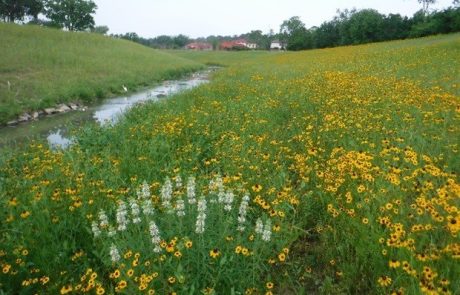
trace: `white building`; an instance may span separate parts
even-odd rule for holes
[[[270,49],[273,50],[283,50],[285,49],[285,45],[281,42],[279,40],[275,40],[271,42]]]

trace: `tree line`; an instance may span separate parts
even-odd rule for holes
[[[384,15],[373,9],[349,10],[338,11],[336,16],[330,21],[326,21],[318,27],[307,28],[298,16],[292,17],[281,24],[279,32],[276,33],[272,30],[265,35],[261,30],[254,30],[246,34],[230,36],[210,36],[196,39],[192,39],[182,34],[175,36],[162,35],[154,38],[144,38],[133,32],[122,34],[111,35],[112,37],[130,40],[150,47],[164,49],[179,49],[191,42],[203,42],[210,43],[216,50],[222,41],[245,39],[252,43],[256,43],[259,49],[270,49],[271,41],[278,40],[289,50],[300,50],[331,47],[427,36],[435,34],[442,34],[460,31],[460,0],[454,0],[452,7],[439,11],[429,12],[429,5],[436,2],[436,0],[416,0],[424,6],[411,17],[404,17],[399,14],[392,14]],[[93,15],[96,11],[97,5],[91,0],[0,0],[0,19],[10,22],[23,21],[30,18],[30,23],[66,29],[72,31],[81,31],[86,30],[106,35],[109,30],[108,26],[95,26]],[[46,19],[39,19],[39,15],[44,15]]]
[[[430,35],[451,33],[460,31],[460,8],[458,5],[439,11],[429,13],[424,9],[417,12],[411,17],[404,17],[399,14],[394,14],[384,15],[373,9],[353,10],[338,11],[338,14],[330,21],[322,23],[319,27],[314,27],[307,29],[299,17],[293,17],[283,22],[280,31],[279,39],[286,44],[288,50],[300,50],[360,44],[401,39],[421,37]]]
[[[96,12],[97,6],[93,1],[89,0],[0,0],[0,18],[7,22],[23,21],[28,18],[31,19],[30,23],[59,28],[64,28],[71,31],[77,31],[90,30],[95,28],[95,23],[92,15]],[[47,17],[46,21],[38,18],[41,14]]]

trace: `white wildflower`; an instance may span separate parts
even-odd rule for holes
[[[185,202],[181,199],[179,199],[176,203],[176,212],[177,216],[181,217],[185,216]]]
[[[224,204],[224,210],[229,211],[231,211],[232,207],[232,204],[234,200],[234,195],[232,191],[230,190],[228,190],[225,194],[225,196],[223,200]]]
[[[99,226],[97,222],[95,221],[93,221],[91,225],[91,229],[93,233],[94,237],[99,237],[101,234],[101,229],[100,231]]]
[[[149,224],[149,230],[151,237],[152,245],[153,243],[154,247],[153,251],[156,253],[160,253],[161,251],[161,245],[160,247],[161,240],[160,233],[158,228],[154,221],[151,221]]]
[[[146,216],[150,216],[154,214],[154,210],[152,201],[149,199],[145,200],[144,200],[142,204],[142,210],[144,215]]]
[[[169,178],[166,178],[165,182],[162,187],[161,190],[161,195],[162,205],[166,210],[169,214],[173,213],[174,211],[171,204],[172,194],[172,184]]]
[[[108,227],[109,223],[108,218],[104,210],[100,210],[98,214],[99,218],[100,224],[99,224],[101,228],[105,228]]]
[[[137,191],[137,195],[139,200],[146,199],[150,198],[151,194],[150,192],[150,188],[147,182],[145,180],[142,185],[140,190]]]
[[[112,263],[113,262],[118,262],[121,258],[118,250],[114,244],[112,244],[110,248],[110,254]]]
[[[194,177],[190,177],[188,178],[187,187],[187,193],[188,203],[191,204],[195,204],[196,202],[196,195],[195,188],[196,186]]]
[[[237,230],[241,232],[243,232],[245,229],[245,225],[248,206],[249,201],[250,199],[248,195],[245,195],[242,199],[242,201],[239,208],[238,219],[238,226]]]
[[[257,234],[262,234],[264,229],[264,226],[262,221],[261,218],[258,218],[256,222],[256,226],[255,231]]]
[[[262,240],[266,241],[266,242],[270,241],[272,232],[272,226],[271,221],[272,220],[268,219],[265,224],[262,236]]]
[[[202,197],[198,200],[197,209],[198,213],[196,223],[196,228],[195,232],[199,234],[203,233],[205,229],[206,211],[207,206],[206,201],[207,200],[203,197]]]
[[[141,222],[140,214],[140,210],[139,206],[136,201],[136,200],[132,198],[129,200],[129,204],[131,209],[132,220],[133,224],[136,224]]]
[[[120,201],[116,214],[116,218],[118,226],[118,231],[123,231],[127,229],[127,226],[129,222],[127,216],[128,214],[126,204],[122,201]]]

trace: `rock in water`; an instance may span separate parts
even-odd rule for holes
[[[65,104],[62,104],[58,105],[58,112],[62,113],[67,112],[71,110],[71,108]]]
[[[26,113],[22,114],[20,117],[19,115],[18,121],[20,122],[24,122],[29,121],[32,117],[29,115],[31,114]]]
[[[50,115],[59,112],[54,108],[45,108],[44,111],[46,115]]]

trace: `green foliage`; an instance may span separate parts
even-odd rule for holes
[[[16,20],[23,20],[25,16],[31,16],[36,19],[39,13],[43,11],[44,6],[42,0],[2,0],[0,3],[0,17],[7,21],[12,22]]]
[[[105,35],[106,35],[109,30],[109,27],[107,26],[97,26],[93,28],[92,27],[91,32],[100,34]]]
[[[46,16],[51,20],[54,25],[67,29],[70,31],[81,31],[93,28],[95,24],[92,14],[96,13],[97,5],[91,0],[48,0],[46,3]]]
[[[283,22],[281,36],[284,40],[288,40],[288,49],[293,50],[332,47],[343,45],[362,44],[366,43],[425,36],[443,33],[444,34],[460,31],[460,7],[452,7],[441,11],[437,11],[429,14],[423,9],[414,14],[412,18],[404,17],[398,14],[394,14],[384,15],[373,9],[355,10],[356,9],[339,11],[336,17],[331,21],[325,22],[318,27],[306,29],[298,17],[294,17],[287,21]]]
[[[82,100],[85,104],[102,96],[106,97],[122,91],[122,85],[126,86],[131,90],[141,86],[150,85],[164,79],[169,79],[202,67],[203,64],[193,62],[145,47],[134,43],[102,36],[98,34],[64,32],[54,29],[38,27],[33,25],[23,26],[11,24],[0,23],[0,97],[0,124],[4,124],[22,112],[53,106],[59,103]]]

